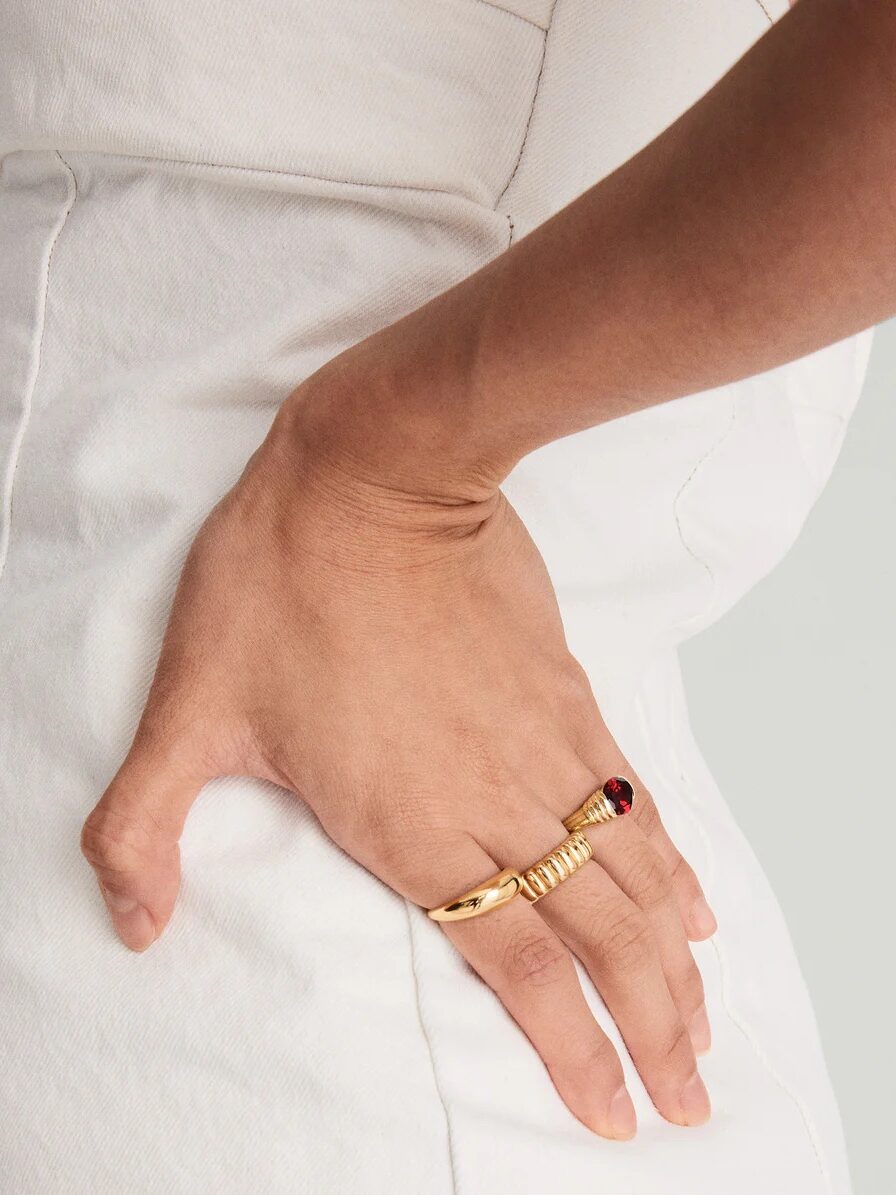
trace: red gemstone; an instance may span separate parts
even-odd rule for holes
[[[633,799],[633,789],[629,781],[622,777],[612,777],[604,785],[602,790],[619,816],[629,813],[632,809]]]

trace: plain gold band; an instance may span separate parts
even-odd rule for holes
[[[481,885],[465,893],[449,903],[428,911],[428,916],[434,920],[442,922],[467,919],[481,915],[504,905],[521,891],[522,883],[522,876],[514,869],[506,869]]]
[[[593,850],[589,841],[582,832],[574,832],[556,848],[522,873],[512,869],[506,869],[482,884],[444,905],[427,911],[429,917],[440,922],[468,919],[482,915],[507,903],[520,892],[529,903],[535,903],[572,875],[592,857]]]

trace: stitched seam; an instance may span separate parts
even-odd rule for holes
[[[774,20],[763,0],[756,0],[756,2],[768,20],[770,25],[774,25]]]
[[[833,1193],[832,1179],[822,1149],[820,1136],[808,1108],[800,1095],[790,1087],[768,1055],[752,1028],[731,1004],[731,977],[726,954],[718,939],[718,930],[712,941],[712,946],[718,962],[722,1003],[728,1017],[750,1046],[759,1061],[779,1088],[794,1104],[803,1122],[819,1171],[826,1186]]]
[[[558,0],[554,0],[544,34],[541,59],[538,74],[536,79],[530,108],[517,158],[507,182],[495,201],[495,211],[497,209],[511,185],[518,171],[524,155],[542,81],[547,55],[547,49],[549,36],[557,6]],[[508,214],[508,220],[511,242],[513,234],[513,223]]]
[[[494,9],[520,21],[542,32],[545,32],[545,27],[515,11],[504,7],[500,4],[494,3],[490,0],[477,0],[477,2],[482,4],[486,7]]]
[[[23,398],[21,416],[13,439],[3,487],[3,523],[0,529],[0,579],[4,575],[10,547],[15,479],[19,460],[29,425],[33,408],[33,399],[40,372],[52,258],[56,245],[77,197],[77,182],[71,167],[58,151],[53,151],[67,172],[67,195],[65,208],[52,235],[45,263],[43,283],[37,310],[38,333],[30,370]]]
[[[718,586],[718,579],[709,561],[699,554],[689,542],[684,532],[680,509],[680,502],[702,468],[719,449],[733,432],[737,419],[738,402],[736,392],[732,395],[730,419],[722,434],[711,444],[696,462],[678,490],[673,500],[672,508],[678,536],[682,545],[688,553],[706,572],[710,579],[711,585],[710,595],[705,609],[701,612],[681,621],[678,625],[684,625],[699,618],[705,618],[713,608]]]
[[[456,1165],[454,1136],[451,1117],[437,1065],[431,1036],[423,1010],[422,989],[415,943],[415,937],[409,902],[404,900],[411,967],[414,982],[415,1000],[419,1023],[429,1057],[435,1087],[444,1115],[448,1148],[448,1160],[452,1191],[458,1195],[457,1169]]]
[[[491,212],[494,208],[461,191],[409,183],[394,183],[347,179],[270,167],[249,166],[210,160],[176,158],[122,151],[81,149],[77,148],[67,152],[85,155],[152,163],[167,166],[192,166],[215,170],[230,171],[262,176],[277,176],[341,186],[446,196],[472,205],[483,210]],[[487,0],[476,0],[483,3]]]
[[[827,1188],[834,1195],[832,1178],[823,1153],[820,1136],[808,1108],[800,1095],[789,1086],[764,1049],[751,1026],[743,1019],[731,1003],[731,976],[727,956],[721,944],[722,930],[717,930],[711,941],[719,970],[721,1002],[726,1015],[748,1043],[759,1062],[782,1092],[789,1098],[799,1112],[821,1175]],[[703,845],[706,861],[706,882],[709,889],[717,870],[717,862],[711,838],[694,810],[692,799],[670,777],[667,769],[660,764],[652,747],[653,740],[641,696],[636,696],[635,703],[644,744],[654,771],[664,776],[669,788],[682,796],[681,807],[696,831]],[[673,751],[678,759],[676,735],[672,734]]]

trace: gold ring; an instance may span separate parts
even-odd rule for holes
[[[625,777],[617,776],[609,779],[563,822],[565,828],[571,832],[582,829],[586,826],[602,824],[630,812],[633,806],[634,792],[632,785]]]
[[[449,903],[428,911],[429,918],[440,922],[466,919],[478,916],[504,905],[521,891],[523,877],[514,869],[506,869],[481,885],[465,893]]]
[[[593,849],[591,844],[584,834],[577,830],[568,837],[556,848],[523,873],[521,891],[526,899],[534,903],[554,889],[587,862],[592,857]]]
[[[512,869],[505,869],[495,876],[444,905],[428,910],[428,917],[441,922],[468,919],[482,915],[506,904],[520,892],[529,903],[534,903],[546,895],[576,871],[592,857],[593,849],[587,838],[581,832],[574,832],[556,848],[522,873]]]

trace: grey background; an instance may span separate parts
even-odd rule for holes
[[[894,778],[896,635],[896,320],[877,329],[868,378],[833,475],[788,557],[725,617],[682,649],[682,659],[694,731],[716,779],[765,868],[783,906],[814,1003],[846,1131],[856,1195],[883,1195],[896,1190],[896,1055],[893,909],[896,901]],[[787,799],[777,802],[772,816],[755,794],[768,788],[770,777]]]

